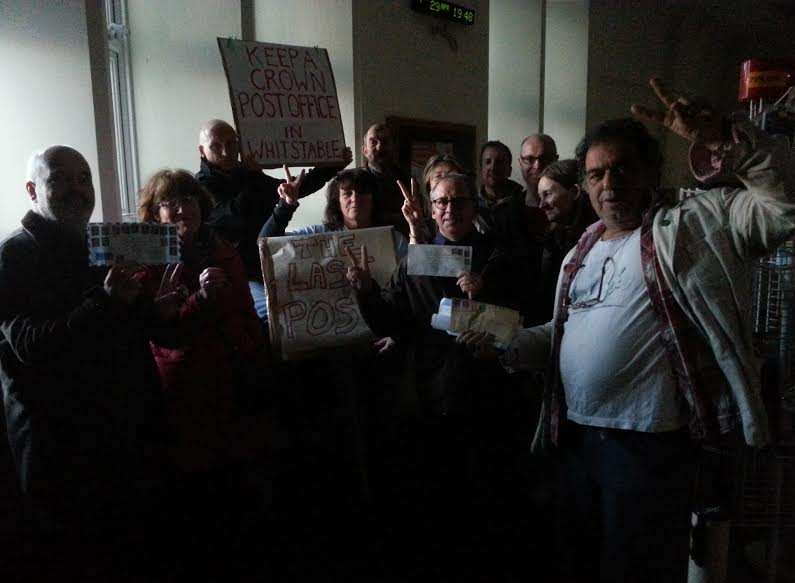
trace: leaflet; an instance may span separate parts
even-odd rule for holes
[[[90,253],[89,260],[92,265],[107,266],[122,262],[133,262],[145,265],[153,265],[175,263],[180,260],[179,243],[175,225],[154,223],[89,223],[87,227],[87,240]]]
[[[457,246],[413,244],[408,246],[407,271],[408,275],[416,275],[446,277],[458,277],[464,272],[471,271],[472,253],[472,246]]]
[[[440,303],[438,314],[432,314],[431,323],[433,328],[446,331],[450,334],[456,336],[468,330],[489,332],[495,336],[495,346],[506,349],[521,327],[521,317],[518,311],[512,309],[471,300],[454,298],[443,298]]]

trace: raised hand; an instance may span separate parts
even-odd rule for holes
[[[377,354],[380,355],[384,354],[392,350],[397,343],[392,337],[385,337],[377,339],[373,343],[373,347],[377,349]]]
[[[415,179],[411,177],[410,186],[410,192],[406,187],[399,179],[396,182],[404,197],[404,202],[401,209],[404,217],[409,226],[410,236],[415,239],[421,230],[424,214],[421,202],[417,194],[419,190]]]
[[[294,178],[291,174],[286,163],[283,167],[287,180],[280,184],[277,191],[281,199],[287,204],[291,206],[296,206],[298,203],[298,199],[301,198],[300,193],[300,187],[305,176],[305,170],[302,170],[299,176]]]
[[[228,285],[229,281],[228,277],[222,268],[210,267],[204,270],[199,276],[199,282],[200,288],[199,293],[206,299],[214,300],[217,294],[218,290]]]
[[[178,263],[167,265],[162,276],[160,285],[155,295],[154,302],[156,308],[161,318],[168,320],[177,317],[179,310],[187,295],[187,291],[181,283],[181,276],[183,268],[183,264]]]
[[[368,258],[366,246],[362,244],[361,253],[361,261],[358,263],[350,247],[345,248],[351,264],[347,269],[346,277],[350,285],[357,291],[364,293],[368,293],[372,288],[372,279],[368,263]]]
[[[464,272],[459,277],[456,283],[462,291],[468,294],[468,298],[471,300],[481,291],[484,285],[484,280],[482,276],[476,273],[468,272]]]
[[[122,303],[128,305],[132,304],[139,296],[141,289],[141,282],[136,276],[141,270],[141,266],[134,264],[120,264],[111,267],[106,276],[104,282],[104,289],[109,297]]]
[[[677,97],[665,87],[661,80],[653,78],[648,82],[664,106],[666,111],[659,111],[634,103],[631,108],[633,115],[641,120],[662,125],[671,131],[692,142],[698,142],[710,147],[718,147],[724,140],[721,116],[717,114],[707,101],[703,99],[691,99],[681,95]]]

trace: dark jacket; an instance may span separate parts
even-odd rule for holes
[[[101,286],[106,269],[89,267],[86,241],[31,212],[22,219],[22,227],[0,244],[0,370],[9,442],[23,490],[33,495],[57,512],[68,511],[79,513],[102,512],[101,506],[125,499],[130,490],[154,475],[152,465],[157,458],[157,441],[162,438],[163,419],[157,371],[146,340],[150,332],[143,325],[151,320],[151,305],[141,304],[130,307],[112,301]]]
[[[365,164],[364,168],[373,176],[377,185],[377,191],[374,195],[374,216],[379,226],[394,226],[396,230],[408,237],[408,226],[402,213],[402,206],[404,202],[404,197],[397,184],[398,179],[408,188],[410,187],[410,177],[399,168],[395,167],[386,172],[379,172]]]
[[[513,295],[513,302],[518,304],[526,325],[535,318],[536,304],[539,295],[541,264],[543,248],[541,242],[546,220],[543,212],[534,207],[528,207],[525,202],[525,192],[518,183],[508,180],[505,189],[505,196],[497,200],[488,199],[482,189],[478,209],[482,228],[492,236],[499,247],[510,256],[513,273],[511,288]]]
[[[431,315],[437,312],[442,298],[466,298],[456,283],[456,278],[448,277],[413,276],[407,274],[407,259],[403,258],[385,289],[379,289],[377,285],[368,294],[359,294],[359,303],[366,321],[377,336],[392,336],[400,343],[410,346],[416,372],[416,385],[425,409],[433,414],[453,413],[465,416],[472,412],[470,406],[473,386],[483,374],[502,376],[502,372],[489,364],[477,364],[466,349],[455,343],[454,338],[445,332],[431,328]],[[506,256],[497,249],[490,237],[474,232],[463,240],[455,243],[437,235],[434,243],[446,245],[469,245],[473,247],[472,272],[483,274],[485,286],[474,300],[512,307],[508,293],[510,272]]]
[[[181,282],[190,293],[173,324],[176,329],[176,337],[168,345],[152,342],[152,348],[160,373],[171,425],[174,430],[174,459],[181,470],[197,470],[250,457],[255,449],[263,447],[265,438],[262,433],[262,443],[253,443],[244,432],[246,421],[241,415],[248,389],[265,392],[265,353],[261,325],[255,313],[243,266],[238,254],[231,244],[215,235],[210,229],[203,225],[190,249],[183,248]],[[199,274],[208,267],[221,268],[228,277],[229,284],[218,290],[215,299],[205,301],[199,293]],[[153,294],[160,283],[163,268],[150,267],[145,282],[147,293]]]
[[[552,320],[557,282],[562,262],[566,255],[575,245],[587,227],[598,219],[591,207],[586,196],[582,196],[577,202],[570,224],[556,224],[554,229],[548,231],[543,240],[543,252],[540,271],[541,281],[536,309],[530,319],[524,323],[528,326],[544,324]]]
[[[271,214],[274,206],[279,199],[277,191],[278,187],[283,181],[267,175],[260,171],[251,171],[241,166],[229,173],[223,172],[202,158],[201,166],[196,178],[213,196],[215,206],[207,222],[218,233],[227,240],[237,246],[249,280],[262,281],[261,267],[257,242],[258,233]],[[343,167],[339,166],[317,167],[306,174],[300,188],[300,197],[306,196],[322,188]]]

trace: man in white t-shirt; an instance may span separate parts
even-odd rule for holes
[[[686,581],[691,489],[695,466],[695,442],[711,441],[739,426],[748,445],[764,445],[768,439],[767,422],[760,394],[751,327],[751,259],[769,252],[795,232],[795,174],[789,148],[741,120],[724,119],[703,103],[671,96],[656,78],[650,83],[665,107],[664,113],[633,105],[635,117],[657,123],[692,142],[689,159],[694,174],[709,190],[677,204],[658,189],[661,164],[659,145],[642,124],[632,119],[611,120],[591,130],[576,149],[583,185],[600,220],[589,228],[564,260],[559,279],[554,320],[545,325],[523,330],[500,360],[513,369],[549,365],[539,443],[556,446],[560,470],[558,495],[563,561],[574,581],[656,581],[670,583]],[[465,333],[458,339],[484,351],[487,339]]]

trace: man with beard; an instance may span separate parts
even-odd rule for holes
[[[393,138],[386,124],[373,124],[364,135],[362,146],[362,152],[364,159],[364,166],[374,177],[378,186],[378,192],[376,193],[374,214],[379,225],[391,225],[404,235],[408,235],[407,226],[402,215],[401,208],[404,200],[401,191],[397,185],[398,180],[408,185],[408,178],[402,170],[396,165]]]
[[[533,207],[541,205],[538,193],[538,182],[544,169],[550,164],[558,159],[557,148],[554,140],[546,134],[533,134],[524,138],[521,144],[519,160],[522,176],[526,185],[526,204]]]
[[[8,437],[22,490],[32,498],[47,530],[56,528],[70,547],[65,556],[53,556],[78,569],[124,569],[120,551],[140,551],[143,537],[140,531],[157,478],[158,442],[162,437],[160,389],[144,326],[153,320],[153,305],[140,302],[136,269],[118,265],[108,270],[89,267],[85,229],[95,203],[90,167],[80,152],[65,146],[53,146],[31,156],[25,188],[33,208],[22,219],[22,227],[0,244],[0,369]]]
[[[195,178],[213,195],[214,208],[207,223],[223,237],[236,246],[246,269],[250,288],[258,316],[263,319],[267,317],[267,309],[257,241],[260,230],[270,216],[275,205],[280,200],[276,190],[283,181],[264,174],[263,168],[250,157],[245,157],[241,162],[238,136],[234,129],[225,121],[214,119],[205,123],[200,130],[198,150],[201,158],[201,167]],[[322,188],[340,170],[349,164],[352,158],[350,148],[344,148],[344,162],[339,164],[319,167],[300,175],[299,198],[307,196]]]

